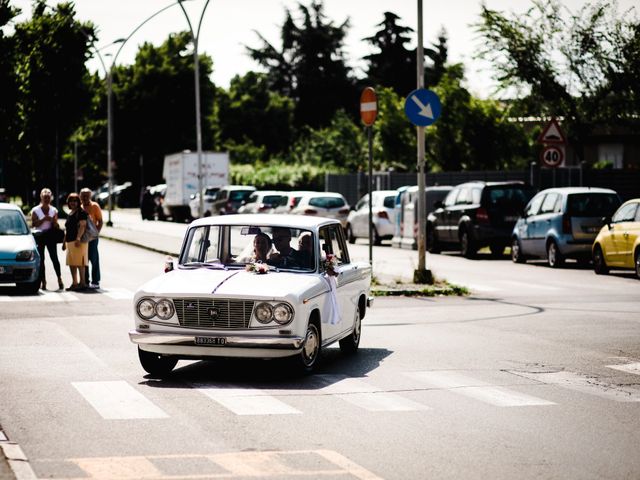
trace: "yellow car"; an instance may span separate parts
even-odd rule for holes
[[[626,202],[614,213],[613,217],[605,219],[605,224],[600,231],[595,240],[592,249],[594,270],[596,274],[606,274],[611,269],[635,269],[636,276],[640,279],[640,197]]]

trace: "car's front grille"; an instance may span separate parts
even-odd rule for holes
[[[180,298],[173,300],[180,325],[184,327],[211,329],[243,329],[248,328],[255,301],[228,299]]]

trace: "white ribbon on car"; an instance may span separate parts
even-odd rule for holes
[[[328,298],[331,308],[330,307],[331,314],[329,319],[329,323],[333,325],[338,324],[342,322],[339,305],[337,293],[337,280],[335,276],[325,274],[324,277],[328,284],[330,289],[329,293]]]

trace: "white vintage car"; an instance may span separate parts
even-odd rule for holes
[[[137,344],[141,365],[150,374],[160,376],[169,373],[180,359],[205,359],[209,357],[243,357],[266,358],[291,357],[291,363],[307,374],[315,369],[323,348],[338,340],[343,352],[354,353],[359,347],[362,320],[372,301],[370,297],[371,269],[368,263],[351,261],[340,221],[302,216],[257,214],[209,217],[194,221],[187,230],[179,259],[167,266],[167,272],[148,282],[137,291],[134,298],[135,329],[129,332],[130,340]]]

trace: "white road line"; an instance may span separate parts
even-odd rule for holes
[[[560,386],[569,389],[615,401],[622,402],[640,402],[640,391],[629,387],[607,384],[591,378],[571,372],[562,371],[558,372],[525,372],[513,371],[511,373],[547,384]]]
[[[6,296],[2,295],[4,296],[0,296],[0,302],[12,302],[14,298],[15,297],[10,296]]]
[[[68,292],[45,291],[36,295],[14,296],[0,296],[0,302],[39,302],[49,303],[50,302],[72,302],[80,300],[75,294]]]
[[[461,374],[457,372],[447,371],[425,371],[421,372],[409,372],[405,374],[412,378],[431,385],[438,388],[442,388],[489,404],[501,407],[540,406],[555,405],[555,403],[547,400],[513,391],[504,387],[494,386],[490,384]]]
[[[395,393],[381,391],[367,382],[354,378],[346,378],[341,376],[327,375],[317,375],[318,379],[327,385],[320,389],[320,393],[325,394],[334,394],[339,398],[359,407],[369,411],[422,411],[431,409],[428,406],[415,402]]]
[[[509,285],[517,287],[528,290],[533,289],[549,291],[557,291],[561,290],[561,287],[546,285],[541,285],[537,283],[529,282],[511,281],[507,280],[503,280],[499,282]]]
[[[218,403],[237,415],[271,415],[300,414],[302,412],[270,395],[259,389],[241,388],[235,388],[226,384],[213,386],[209,384],[205,387],[194,384],[193,386],[200,392]]]
[[[125,381],[103,381],[99,382],[71,382],[76,389],[104,419],[144,419],[165,418],[169,416]]]
[[[629,373],[640,375],[640,362],[635,362],[637,363],[633,363],[618,365],[608,365],[607,368],[609,368]]]
[[[133,299],[134,292],[130,290],[122,288],[111,288],[107,290],[102,290],[103,294],[115,300],[129,300]]]

